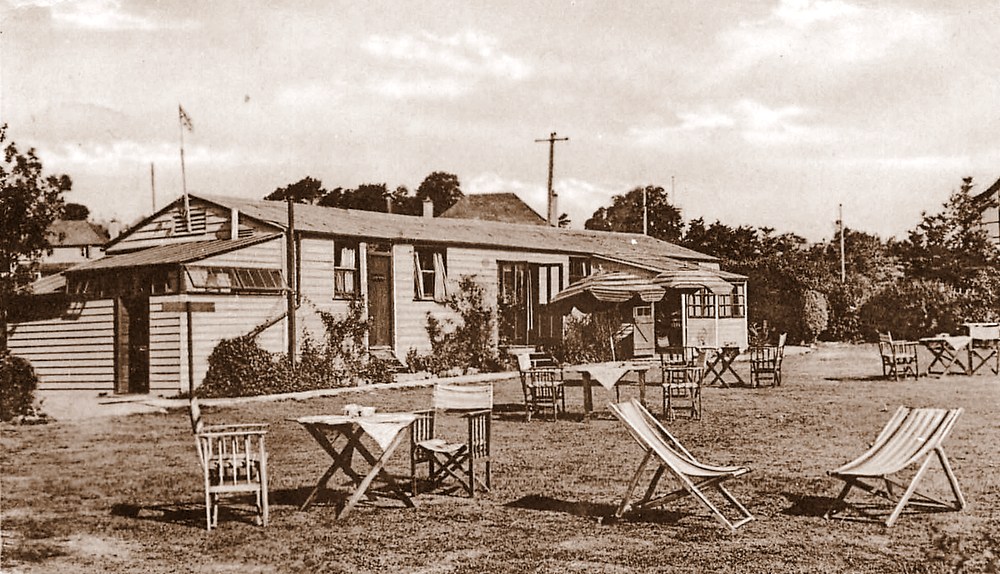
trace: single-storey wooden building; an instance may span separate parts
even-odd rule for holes
[[[296,327],[320,331],[316,309],[344,315],[353,299],[364,303],[370,323],[368,346],[404,358],[409,350],[430,351],[425,316],[451,313],[442,302],[463,276],[473,276],[502,315],[499,340],[508,345],[537,345],[562,336],[562,318],[544,307],[558,291],[595,270],[623,270],[655,278],[668,290],[663,302],[635,307],[633,317],[649,343],[635,346],[636,355],[655,352],[654,339],[669,345],[747,345],[746,277],[720,271],[716,258],[642,235],[450,218],[419,217],[295,204],[291,250],[286,203],[199,195],[166,206],[105,245],[106,257],[76,266],[42,284],[10,328],[9,348],[32,362],[40,377],[40,390],[65,389],[173,395],[200,384],[207,369],[207,358],[218,341],[256,331],[261,345],[276,352],[287,349],[287,288],[297,286]]]

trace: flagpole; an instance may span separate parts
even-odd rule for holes
[[[192,229],[191,224],[189,199],[186,184],[186,173],[184,157],[184,140],[183,136],[184,130],[184,112],[179,103],[178,108],[178,115],[180,139],[180,154],[182,177],[182,183],[184,210],[185,215],[186,227],[187,232],[190,233]]]

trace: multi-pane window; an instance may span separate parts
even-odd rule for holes
[[[686,294],[686,305],[688,318],[711,318],[715,317],[715,295],[707,289],[702,288],[694,292]]]
[[[415,298],[419,300],[431,300],[442,302],[447,298],[446,251],[442,248],[415,247],[414,252],[414,278]]]
[[[569,284],[573,284],[590,274],[591,269],[590,260],[584,257],[569,257]]]
[[[208,267],[190,266],[186,268],[191,289],[218,292],[244,291],[261,292],[271,292],[284,290],[284,286],[281,271],[276,269],[231,267]]]
[[[719,318],[741,318],[745,316],[745,294],[743,290],[743,285],[735,285],[729,294],[718,295]]]
[[[334,285],[333,298],[338,299],[353,299],[357,296],[358,256],[358,244],[353,242],[336,242],[334,254]]]

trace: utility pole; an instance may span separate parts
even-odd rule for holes
[[[839,236],[840,264],[841,283],[846,283],[845,246],[843,212],[842,204],[838,204],[839,213],[838,218]]]
[[[156,203],[155,180],[155,165],[151,161],[150,166],[151,189],[152,211],[154,214],[156,211]]]
[[[543,139],[536,139],[535,142],[548,142],[550,145],[549,155],[548,184],[548,224],[551,226],[558,226],[558,221],[557,196],[553,188],[554,145],[555,141],[568,141],[569,137],[557,138],[556,132],[551,132],[549,138]]]
[[[643,187],[642,194],[643,222],[643,234],[648,236],[648,217],[647,194],[647,187]]]

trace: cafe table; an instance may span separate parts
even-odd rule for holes
[[[581,373],[582,380],[584,411],[583,422],[589,421],[593,412],[593,385],[595,381],[608,391],[614,391],[623,381],[628,374],[636,372],[639,385],[639,400],[645,405],[646,374],[655,364],[651,361],[619,361],[585,364],[566,367],[565,371],[573,371]]]
[[[935,336],[922,338],[918,341],[931,353],[932,359],[927,368],[927,375],[933,375],[944,376],[950,374],[969,374],[967,366],[962,359],[963,354],[968,357],[968,347],[972,341],[972,337],[966,336],[954,336],[946,334],[940,334]]]
[[[323,415],[307,416],[291,419],[303,426],[333,461],[299,508],[304,511],[339,470],[354,483],[347,502],[337,515],[337,519],[345,518],[364,496],[373,497],[375,492],[369,493],[369,489],[378,478],[385,483],[391,496],[411,508],[416,506],[405,490],[385,468],[385,463],[408,435],[405,431],[413,424],[418,415],[403,412],[395,413],[390,412],[365,415]],[[355,465],[361,466],[362,462],[369,468],[364,475]]]

